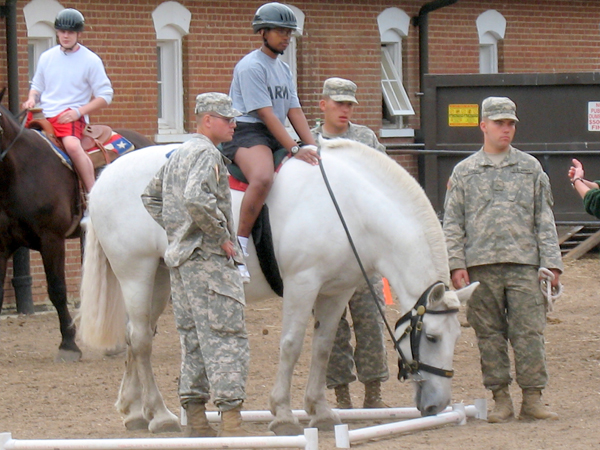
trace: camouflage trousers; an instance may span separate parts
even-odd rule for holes
[[[366,283],[358,288],[353,295],[340,321],[328,365],[326,379],[327,387],[331,389],[337,386],[351,383],[357,379],[354,373],[354,365],[359,379],[362,383],[376,380],[385,381],[389,378],[387,363],[387,355],[385,345],[383,320]],[[383,295],[383,286],[381,276],[374,276],[370,280],[377,294],[377,301],[384,308]],[[351,332],[350,325],[347,319],[347,309],[350,310],[356,343],[354,351],[351,344]]]
[[[481,283],[468,302],[467,319],[477,335],[484,386],[488,389],[495,390],[512,382],[510,367],[509,341],[513,349],[517,384],[522,388],[544,388],[548,380],[545,353],[544,331],[546,323],[546,312],[545,299],[540,291],[537,268],[533,266],[514,264],[494,264],[471,267],[468,271],[471,282],[477,281]]]
[[[185,406],[189,401],[206,403],[210,398],[212,393],[214,404],[223,412],[239,406],[246,397],[245,388],[248,375],[249,357],[249,346],[245,323],[245,307],[240,300],[219,293],[209,287],[206,277],[208,260],[191,260],[176,268],[171,268],[170,273],[174,314],[181,344],[182,360],[178,390],[181,404]],[[223,267],[223,270],[238,270],[232,265],[233,269]]]

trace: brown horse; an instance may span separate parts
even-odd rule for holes
[[[81,356],[81,351],[75,343],[76,330],[67,306],[67,290],[65,276],[65,238],[80,238],[79,222],[82,212],[79,182],[74,172],[65,165],[37,132],[24,128],[7,109],[0,105],[0,313],[2,308],[4,294],[3,290],[8,260],[19,247],[26,247],[40,252],[46,276],[48,295],[58,314],[62,338],[56,360],[77,361]],[[139,133],[129,130],[119,130],[120,134],[133,143],[137,149],[152,145],[151,141]],[[0,102],[4,93],[3,89],[0,95]]]

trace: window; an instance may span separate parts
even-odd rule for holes
[[[378,23],[381,41],[381,75],[382,97],[382,121],[383,127],[380,131],[380,137],[414,137],[414,130],[404,128],[403,116],[414,115],[414,110],[403,84],[403,38],[407,37],[410,26],[410,18],[405,12],[397,8],[387,8],[378,17]]]
[[[191,13],[179,3],[172,1],[168,1],[157,7],[152,14],[157,40],[157,105],[158,133],[155,137],[155,142],[159,143],[176,142],[183,142],[186,138],[186,133],[184,129],[183,72],[182,49],[182,38],[188,34],[191,17]]]
[[[42,53],[56,44],[56,33],[54,29],[54,21],[57,14],[64,9],[56,0],[33,0],[23,7],[23,11],[27,27],[28,47],[28,68],[29,80],[33,79],[39,58]]]
[[[304,13],[296,7],[291,5],[287,5],[292,9],[297,19],[297,23],[298,27],[291,37],[289,45],[284,54],[279,56],[282,61],[288,64],[292,74],[296,88],[298,84],[297,81],[297,38],[301,36],[303,32],[303,27],[305,19]],[[300,139],[288,119],[286,119],[285,126],[289,134],[295,139]]]
[[[499,58],[500,60],[498,41],[503,39],[505,34],[506,22],[505,18],[498,12],[494,10],[488,10],[478,16],[476,23],[479,37],[480,51],[480,73],[487,74],[499,73]]]

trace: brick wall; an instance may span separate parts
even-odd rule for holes
[[[441,74],[476,73],[479,69],[479,45],[475,20],[480,14],[490,9],[499,11],[507,20],[506,35],[502,45],[501,66],[505,72],[587,72],[600,70],[600,1],[536,0],[462,0],[456,4],[431,13],[429,17],[429,73]],[[298,74],[300,98],[311,125],[320,115],[317,104],[324,79],[333,75],[352,79],[358,84],[360,105],[356,110],[354,120],[377,130],[381,127],[380,51],[377,15],[388,7],[401,7],[410,17],[415,16],[426,1],[406,0],[399,2],[388,0],[299,0],[290,2],[306,14],[304,34],[298,41]],[[113,104],[93,117],[94,122],[135,129],[150,137],[156,133],[156,46],[152,12],[162,1],[132,0],[115,7],[115,3],[96,0],[63,2],[63,6],[80,9],[88,23],[83,43],[99,54],[104,61],[115,90]],[[228,92],[233,66],[243,56],[260,45],[260,39],[252,33],[250,23],[254,13],[264,1],[180,1],[192,14],[190,33],[184,40],[184,86],[186,129],[191,131],[195,95],[207,91]],[[419,80],[418,29],[411,26],[405,45],[405,87],[417,114],[407,119],[410,127],[419,128]],[[20,0],[18,4],[20,97],[23,101],[27,93],[27,51],[26,28],[21,10],[28,1]],[[79,250],[77,241],[69,241],[69,296],[76,299],[79,286]],[[34,293],[36,303],[46,299],[42,270],[36,254],[32,252],[32,274],[35,278]],[[399,155],[394,158],[416,176],[417,170],[415,157],[408,155]],[[5,287],[5,305],[14,302],[10,268]],[[0,58],[0,88],[7,84],[5,58]],[[6,54],[6,40],[3,31],[0,35],[0,55]]]

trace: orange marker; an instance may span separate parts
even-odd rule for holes
[[[386,305],[390,305],[394,304],[394,302],[392,296],[391,289],[388,280],[384,277],[382,278],[383,284],[383,292],[385,303]]]

